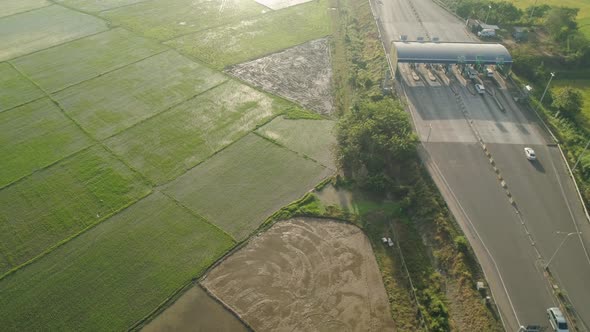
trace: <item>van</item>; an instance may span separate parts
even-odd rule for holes
[[[494,77],[494,71],[490,68],[486,68],[486,76],[492,78]]]

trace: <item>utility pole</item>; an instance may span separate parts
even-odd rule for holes
[[[486,18],[484,23],[487,24],[487,21],[489,17],[492,7],[491,4],[487,7],[489,7],[488,14],[487,12]]]
[[[582,152],[578,158],[572,169],[572,173],[574,172],[576,168],[582,157],[588,148],[590,144],[590,140],[589,140],[586,145]]]
[[[547,270],[551,262],[556,255],[559,250],[570,236],[576,234],[581,234],[581,232],[570,232],[572,233],[568,233],[559,245],[554,253],[551,257],[547,264],[545,265],[544,269]],[[559,234],[564,234],[561,232],[556,232]]]
[[[541,106],[542,104],[542,102],[548,89],[551,82],[551,81],[555,75],[552,71],[551,74],[550,72],[551,76],[549,81],[542,95],[540,101]]]

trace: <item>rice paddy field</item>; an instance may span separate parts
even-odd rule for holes
[[[44,0],[28,0],[12,1],[8,1],[4,0],[0,9],[0,17],[8,16],[11,15],[35,9],[42,7],[51,5],[50,1]]]
[[[286,1],[272,9],[251,0],[113,0],[93,1],[71,0],[0,0],[0,209],[0,331],[128,330],[145,326],[240,241],[248,239],[275,211],[299,198],[334,172],[330,157],[332,120],[285,120],[281,115],[308,113],[305,107],[223,73],[221,67],[287,49],[330,34],[326,2],[311,2],[289,7]],[[194,305],[206,311],[199,317],[233,317],[231,326],[243,328],[237,317],[222,308],[203,291]],[[175,320],[166,319],[165,326],[175,326]]]
[[[147,0],[101,0],[97,1],[79,0],[55,0],[54,2],[64,5],[64,6],[74,8],[86,12],[98,12],[110,9],[131,5],[142,2]]]
[[[92,16],[68,9],[61,6],[55,5],[4,17],[0,21],[0,46],[0,61],[8,60],[13,58],[40,50],[82,37],[104,31],[108,29],[107,23]]]
[[[69,120],[49,98],[43,98],[0,113],[0,153],[2,157],[2,167],[0,167],[0,187],[4,186],[47,166],[92,144],[91,140],[73,123]]]
[[[103,220],[126,206],[149,193],[149,189],[144,180],[116,159],[101,147],[95,146],[40,171],[0,191],[0,247],[2,253],[0,263],[0,275],[17,266],[26,262],[91,225]]]
[[[256,90],[232,80],[222,84],[172,109],[107,140],[106,143],[115,153],[156,183],[162,183],[175,178],[209,157],[216,152],[248,133],[280,111],[279,102]]]
[[[37,86],[22,75],[9,63],[0,63],[0,85],[4,88],[0,90],[0,112],[26,103],[32,100],[44,97],[44,93]]]
[[[217,69],[221,69],[229,65],[243,62],[314,39],[323,37],[329,34],[330,19],[324,1],[314,1],[256,17],[186,35],[171,40],[165,43],[184,53],[195,57]]]
[[[286,119],[282,117],[275,119],[267,125],[257,130],[258,133],[294,151],[314,160],[323,165],[329,168],[336,169],[332,151],[335,147],[336,143],[336,139],[334,131],[335,122],[331,120],[307,120],[303,119],[297,120]]]
[[[144,38],[138,37],[123,29],[117,28],[85,38],[44,50],[16,59],[12,62],[16,68],[46,91],[55,92],[126,66],[166,50],[163,46]],[[77,70],[70,70],[73,66]],[[65,58],[64,54],[69,54]]]
[[[53,251],[42,259],[3,279],[1,283],[2,290],[0,320],[4,329],[26,331],[44,330],[62,331],[104,330],[124,330],[147,315],[172,293],[204,270],[233,245],[232,240],[213,226],[195,216],[162,194],[155,193]]]
[[[250,134],[213,157],[169,184],[164,191],[190,209],[209,220],[238,240],[243,240],[257,228],[265,218],[288,202],[296,200],[301,194],[323,180],[331,172],[324,167],[310,160],[303,158],[292,152],[254,134]]]
[[[102,12],[101,16],[115,23],[121,25],[146,36],[159,40],[168,40],[177,36],[199,31],[237,21],[246,18],[260,15],[269,12],[267,8],[257,3],[253,0],[223,0],[205,1],[183,0],[155,0],[142,2],[132,6],[126,6],[111,10]]]
[[[198,64],[193,62],[173,51],[167,51],[102,76],[97,77],[57,93],[53,96],[71,117],[92,136],[98,139],[103,139],[113,135],[190,98],[225,81],[226,77]],[[88,91],[94,92],[89,95]]]

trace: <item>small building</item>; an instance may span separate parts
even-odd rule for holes
[[[468,19],[467,24],[470,29],[473,33],[477,33],[483,30],[487,30],[488,31],[492,30],[495,32],[500,29],[498,25],[492,25],[484,23],[479,20],[473,19]]]
[[[514,27],[513,30],[512,35],[515,40],[521,42],[519,41],[524,41],[527,39],[528,35],[528,29],[524,27]]]

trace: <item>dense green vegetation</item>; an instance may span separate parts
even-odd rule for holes
[[[337,138],[339,146],[337,159],[340,165],[345,171],[350,171],[353,176],[366,172],[366,176],[360,176],[361,183],[378,192],[385,192],[390,187],[399,185],[398,180],[408,165],[408,161],[415,159],[417,138],[413,131],[410,123],[409,114],[404,111],[401,104],[389,98],[376,102],[363,100],[354,105],[351,111],[345,114],[339,121]]]
[[[226,252],[234,243],[229,237],[210,224],[192,214],[162,194],[154,193],[131,207],[68,242],[34,263],[3,279],[0,284],[2,295],[0,299],[2,330],[29,331],[47,330],[56,331],[113,330],[125,330],[149,314],[169,296],[184,286]]]

